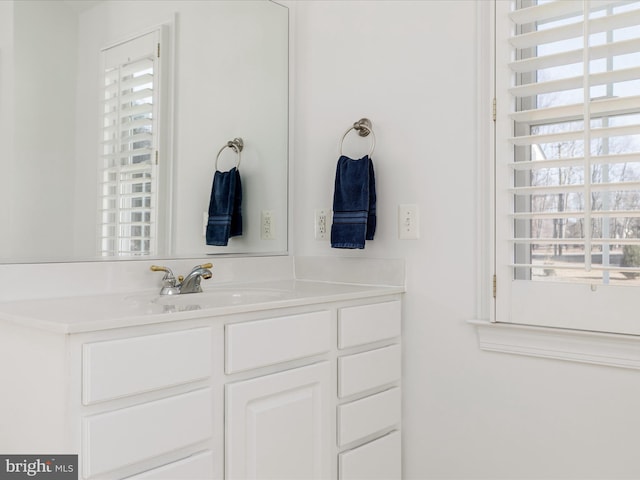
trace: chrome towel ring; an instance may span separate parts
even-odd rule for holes
[[[370,150],[367,156],[371,157],[375,147],[375,135],[372,129],[372,122],[366,118],[362,118],[356,122],[344,133],[340,142],[339,149],[339,155],[342,157],[343,143],[347,135],[353,130],[357,132],[360,137],[367,137],[370,133],[372,142]]]
[[[235,166],[238,170],[241,160],[241,152],[243,149],[243,142],[242,138],[237,137],[229,141],[218,151],[215,162],[215,170],[218,171],[218,162],[220,155],[225,148],[230,148],[236,152],[237,156],[237,162]]]

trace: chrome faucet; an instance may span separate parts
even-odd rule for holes
[[[179,276],[176,278],[170,268],[162,266],[153,265],[149,268],[153,271],[159,271],[166,272],[162,280],[163,284],[159,295],[172,295],[194,293],[198,293],[202,292],[201,279],[210,279],[212,276],[211,268],[214,266],[210,263],[195,266],[189,274],[185,277]]]
[[[213,266],[211,263],[200,265],[193,268],[192,270],[182,281],[180,285],[180,294],[193,293],[198,293],[202,292],[201,279],[209,279],[212,277],[212,273],[209,269]]]

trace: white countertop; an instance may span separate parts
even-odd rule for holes
[[[58,333],[76,333],[190,319],[204,316],[216,316],[329,302],[351,300],[403,293],[404,287],[336,283],[301,280],[278,280],[257,282],[206,286],[203,293],[168,296],[159,296],[157,290],[125,293],[24,300],[0,303],[0,320]]]

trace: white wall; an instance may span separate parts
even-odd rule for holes
[[[11,197],[10,186],[10,171],[13,167],[11,157],[13,150],[13,27],[13,2],[0,2],[0,144],[1,148],[0,157],[0,164],[3,165],[0,177],[0,225],[3,225],[3,233],[0,237],[0,258],[9,251],[11,243],[9,235],[5,233],[10,221],[10,215],[9,202]]]
[[[476,245],[479,240],[476,223],[478,143],[476,136],[476,1],[391,1],[369,0],[318,1],[306,0],[293,3],[295,14],[295,128],[293,214],[295,254],[407,258],[407,290],[404,317],[404,460],[405,478],[436,479],[590,479],[640,478],[637,448],[640,442],[640,394],[638,372],[485,352],[478,350],[474,329],[465,322],[476,316]],[[344,131],[363,115],[372,119],[378,143],[373,157],[377,178],[378,206],[378,233],[363,251],[334,250],[313,238],[313,210],[331,206],[337,144]],[[421,239],[410,241],[397,239],[397,206],[403,203],[418,203],[421,215]],[[369,144],[364,140],[359,153],[366,153]]]
[[[2,22],[9,23],[3,29],[4,45],[2,59],[3,81],[0,88],[5,99],[0,124],[5,131],[2,151],[5,182],[3,207],[6,217],[2,224],[5,248],[0,248],[0,256],[18,258],[32,257],[35,251],[43,258],[51,255],[66,256],[73,248],[69,240],[73,225],[72,208],[73,200],[75,59],[75,46],[76,37],[75,18],[68,7],[59,1],[31,1],[27,2],[3,2]]]

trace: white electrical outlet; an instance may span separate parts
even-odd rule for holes
[[[419,239],[419,211],[417,205],[400,205],[398,212],[398,231],[399,239]]]
[[[331,225],[330,224],[331,214],[331,210],[324,208],[326,209],[317,209],[314,216],[315,220],[315,240],[326,240],[329,238]]]
[[[275,239],[274,210],[263,210],[261,213],[261,240],[271,240]]]

